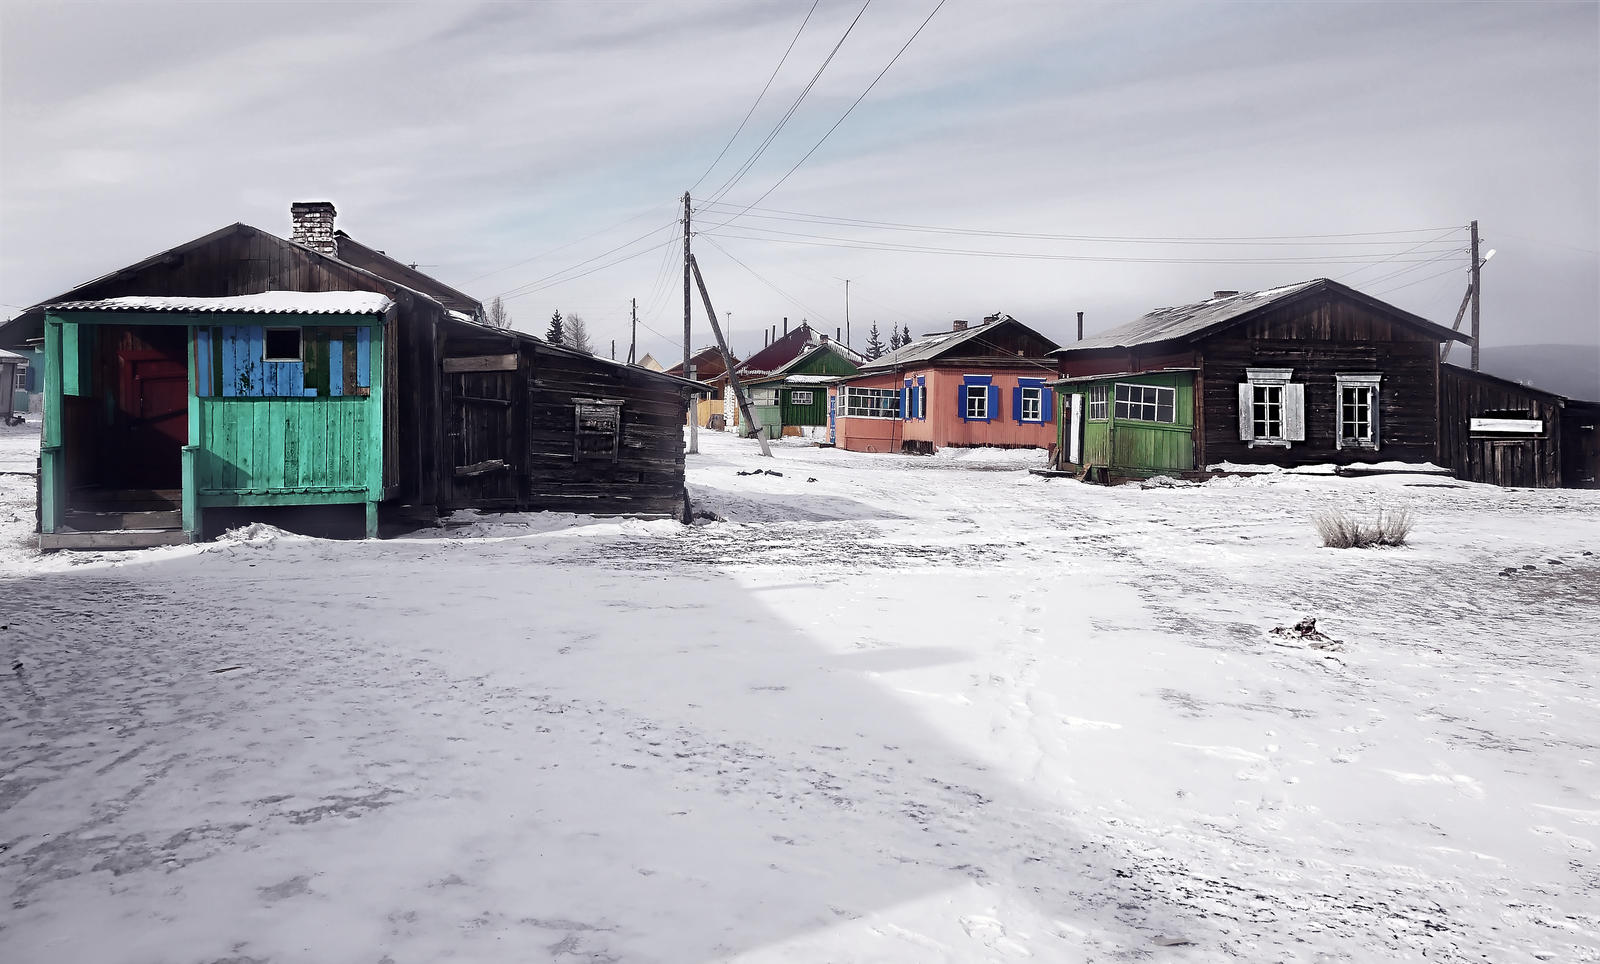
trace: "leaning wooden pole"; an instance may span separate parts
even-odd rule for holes
[[[771,452],[759,421],[754,414],[736,374],[735,365],[720,327],[715,319],[715,313],[696,260],[691,256],[690,265],[706,314],[714,332],[729,379],[730,388],[734,393],[745,424],[751,427],[760,445],[762,455],[770,457]]]
[[[1452,328],[1452,332],[1458,332],[1460,328],[1463,318],[1474,293],[1475,287],[1470,282],[1457,313]],[[1453,339],[1445,342],[1440,363],[1447,362],[1454,343]]]

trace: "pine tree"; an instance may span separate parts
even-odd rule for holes
[[[507,329],[511,327],[512,321],[510,316],[506,309],[500,296],[496,296],[488,306],[486,316],[488,324],[498,329]]]
[[[899,328],[892,327],[888,347],[890,352],[894,352],[904,345]]]
[[[901,338],[902,342],[902,346],[908,345],[912,342],[912,338],[908,325],[903,325]]]
[[[557,309],[552,316],[545,340],[551,344],[561,345],[566,343],[563,316]]]
[[[866,352],[869,358],[876,359],[881,357],[885,352],[885,347],[881,339],[875,320],[869,331]]]

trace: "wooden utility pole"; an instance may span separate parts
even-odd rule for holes
[[[1470,283],[1460,305],[1452,326],[1452,332],[1458,332],[1473,295],[1474,285]],[[1454,343],[1453,339],[1446,342],[1443,348],[1440,361],[1446,363]]]
[[[628,359],[628,364],[632,365],[637,363],[636,354],[637,326],[637,302],[635,298],[631,300],[631,316],[630,347]]]
[[[1480,313],[1481,299],[1480,270],[1482,265],[1479,250],[1480,243],[1478,221],[1474,220],[1470,223],[1471,259],[1470,287],[1469,291],[1471,299],[1471,369],[1475,372],[1480,370]]]
[[[750,427],[759,443],[762,455],[770,458],[771,452],[759,422],[752,410],[735,372],[734,363],[720,327],[715,320],[715,313],[697,263],[691,258],[690,264],[706,313],[714,332],[729,379],[730,390],[734,392],[738,406],[746,425]]]
[[[850,329],[849,306],[849,291],[850,279],[844,279],[845,285],[845,342],[847,349],[850,348]]]
[[[684,264],[683,287],[683,367],[685,376],[693,378],[689,371],[691,352],[691,307],[690,278],[692,261],[691,244],[691,195],[686,191],[683,197],[683,228],[684,232],[683,247]],[[697,422],[699,397],[698,392],[691,402],[688,421],[690,429],[687,454],[698,454]]]

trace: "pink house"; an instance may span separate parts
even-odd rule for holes
[[[897,350],[863,365],[860,375],[841,380],[829,389],[829,438],[839,447],[853,451],[929,453],[946,446],[1050,447],[1056,439],[1053,393],[1046,383],[1055,377],[1054,342],[1007,315],[994,315],[977,326],[956,320],[950,330],[926,334]]]

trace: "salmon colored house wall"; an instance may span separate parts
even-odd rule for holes
[[[1013,389],[1019,386],[1019,379],[1028,379],[1037,384],[1055,377],[1054,373],[1034,368],[993,368],[986,366],[967,371],[950,368],[924,368],[858,377],[830,389],[830,406],[834,413],[833,438],[837,447],[860,452],[900,452],[907,441],[931,444],[933,448],[975,446],[1026,447],[1050,448],[1056,441],[1055,412],[1041,422],[1018,423],[1013,416]],[[846,388],[904,389],[907,381],[927,389],[924,418],[878,418],[844,415]],[[958,406],[958,391],[968,375],[988,376],[998,392],[998,408],[988,422],[962,420]],[[1052,390],[1045,388],[1042,395],[1048,397]]]

